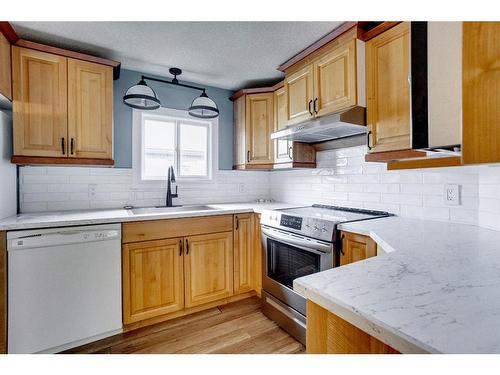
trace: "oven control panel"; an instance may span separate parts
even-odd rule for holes
[[[335,227],[334,223],[314,218],[288,215],[275,210],[264,210],[261,215],[261,224],[310,237],[326,241],[332,241]]]
[[[280,221],[280,225],[283,227],[299,230],[303,229],[302,228],[302,223],[303,219],[300,217],[293,216],[282,214],[281,217]]]

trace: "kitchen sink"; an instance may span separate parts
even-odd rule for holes
[[[204,205],[195,205],[191,206],[184,206],[162,207],[154,207],[134,208],[130,210],[133,215],[158,214],[164,214],[182,212],[188,212],[203,211],[216,210],[216,208],[210,206]]]

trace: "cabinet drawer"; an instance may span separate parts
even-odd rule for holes
[[[233,225],[233,215],[220,215],[222,216],[198,217],[193,217],[185,218],[126,223],[123,224],[122,237],[122,242],[126,243],[150,240],[189,236],[201,234],[214,233],[228,231],[232,231]]]

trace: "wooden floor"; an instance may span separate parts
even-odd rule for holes
[[[141,353],[231,353],[239,354],[244,353],[277,354],[282,353],[304,353],[305,347],[281,329],[275,323],[264,316],[260,309],[260,299],[256,297],[247,299],[154,325],[111,337],[64,352],[65,353],[99,353],[108,354]]]

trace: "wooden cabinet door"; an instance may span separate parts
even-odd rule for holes
[[[6,97],[10,100],[12,99],[12,87],[11,64],[11,47],[9,42],[1,32],[0,34],[0,93]]]
[[[313,66],[314,70],[314,98],[313,107],[317,117],[337,112],[355,105],[357,101],[356,82],[356,40],[353,40],[333,50],[314,62]]]
[[[285,128],[287,125],[287,99],[286,90],[284,86],[274,92],[274,124],[275,130],[273,131],[278,131]],[[274,147],[275,153],[274,158],[274,162],[277,163],[289,162],[292,160],[291,157],[290,147],[292,146],[292,142],[287,140],[275,140]]]
[[[123,315],[124,323],[127,324],[181,310],[184,306],[183,257],[182,251],[183,239],[179,238],[132,243],[123,245],[122,255],[123,279]]]
[[[253,247],[254,235],[254,229],[253,214],[241,214],[235,215],[234,246],[234,294],[238,294],[250,291],[253,289],[253,271],[254,267],[253,263],[254,257],[253,258],[254,251]]]
[[[246,96],[246,135],[245,133],[247,148],[247,164],[267,164],[272,165],[274,160],[273,141],[269,138],[274,129],[273,104],[273,93],[262,93],[260,94],[250,94]]]
[[[403,22],[370,40],[366,44],[366,74],[367,96],[367,125],[370,132],[370,152],[376,152],[411,149],[410,138],[410,22]]]
[[[111,67],[69,58],[68,63],[68,107],[69,153],[69,157],[86,158],[112,159],[113,113],[113,72]]]
[[[67,101],[67,61],[65,57],[13,46],[12,51],[13,95],[13,121],[14,155],[56,157],[62,157],[67,156],[68,135]]]
[[[233,294],[233,232],[223,232],[219,233],[185,237],[185,254],[184,259],[185,281],[185,304],[186,308],[192,307],[229,297]]]
[[[346,232],[342,232],[342,251],[340,259],[340,266],[344,265],[369,258],[370,257],[376,256],[376,244],[370,237],[352,233]]]
[[[263,252],[262,248],[261,229],[260,222],[261,214],[254,214],[254,252],[253,259],[254,269],[253,273],[254,275],[253,284],[253,288],[256,292],[258,296],[261,296],[262,288],[262,252]]]
[[[234,147],[234,165],[244,165],[246,162],[247,153],[246,142],[245,111],[245,107],[246,97],[242,96],[235,100],[234,105]]]
[[[313,65],[309,65],[287,76],[285,80],[285,85],[287,100],[287,124],[290,125],[296,124],[304,121],[314,116],[314,113],[312,109],[313,93]]]
[[[500,22],[463,22],[463,107],[462,152],[464,164],[487,163],[495,163],[500,162],[500,97],[499,93],[500,83]]]

